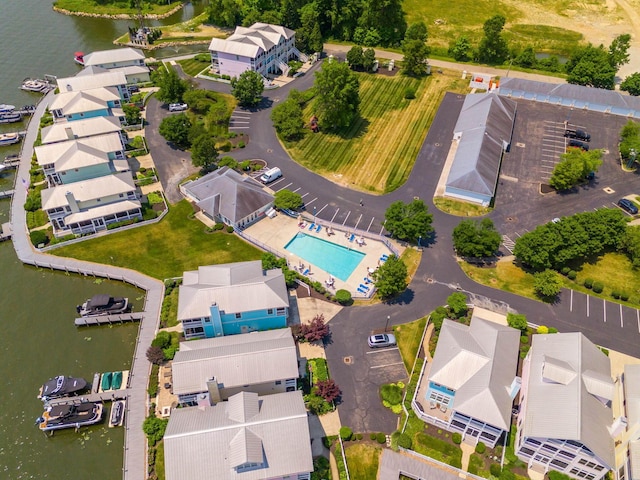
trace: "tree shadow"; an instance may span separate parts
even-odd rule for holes
[[[343,140],[350,140],[364,136],[367,132],[371,121],[359,115],[351,124],[348,128],[343,128],[327,130],[326,133],[328,135],[334,135],[338,137]]]
[[[386,304],[396,306],[409,304],[414,300],[415,296],[415,292],[411,288],[407,288],[406,290],[399,295],[385,301]]]

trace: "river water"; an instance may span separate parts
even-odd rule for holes
[[[79,433],[69,430],[59,431],[52,437],[45,436],[33,423],[42,412],[42,404],[36,397],[40,384],[58,374],[81,376],[91,382],[95,372],[129,369],[137,333],[137,324],[112,327],[92,327],[77,329],[73,324],[75,306],[94,294],[100,293],[127,296],[138,311],[143,308],[143,292],[124,284],[24,267],[17,259],[10,241],[0,245],[0,479],[122,479],[123,428],[109,429],[105,424],[82,429]],[[73,61],[73,52],[114,48],[111,41],[126,31],[132,21],[71,17],[55,13],[47,0],[0,0],[0,102],[19,106],[36,103],[40,96],[19,90],[23,78],[51,74],[59,77],[73,75],[80,69]],[[189,5],[184,10],[168,18],[148,25],[169,24],[188,19],[202,11],[203,4]],[[13,188],[14,172],[0,174],[0,191]],[[10,201],[0,200],[0,223],[8,222]],[[190,51],[188,47],[177,47],[164,52],[153,52],[156,57],[180,54]],[[19,147],[0,147],[0,163],[7,154],[19,153]],[[23,130],[24,124],[0,125],[0,132]]]

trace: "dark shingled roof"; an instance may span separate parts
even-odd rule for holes
[[[478,194],[493,196],[498,176],[502,151],[510,144],[517,103],[494,93],[467,94],[453,134],[460,137],[456,153],[445,186]]]
[[[519,98],[560,105],[611,113],[617,115],[632,116],[640,119],[640,97],[635,97],[615,91],[569,84],[555,84],[515,78],[507,78],[500,81],[499,94],[504,97]]]
[[[265,191],[260,183],[227,167],[223,167],[183,187],[188,194],[197,200],[197,206],[212,218],[221,215],[235,223],[273,202],[273,196]]]

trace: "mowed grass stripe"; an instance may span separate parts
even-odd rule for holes
[[[446,72],[422,79],[414,79],[397,74],[393,77],[367,74],[358,74],[360,82],[360,118],[342,132],[313,134],[309,132],[301,141],[288,145],[290,156],[306,167],[338,183],[377,193],[385,193],[400,187],[407,179],[445,91],[468,92],[467,82],[460,79],[457,72]],[[414,87],[417,97],[412,100],[404,99],[407,87]],[[310,118],[314,112],[310,104],[304,111],[305,118]]]

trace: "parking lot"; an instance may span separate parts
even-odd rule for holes
[[[640,185],[636,174],[622,172],[618,159],[618,149],[619,133],[628,118],[603,113],[522,100],[518,100],[516,118],[510,151],[504,155],[495,200],[495,209],[491,215],[497,228],[505,237],[505,245],[508,251],[519,236],[554,218],[604,207],[617,208],[616,204],[619,199],[631,193],[640,193]],[[564,137],[565,128],[578,128],[591,133],[590,149],[603,149],[603,162],[594,179],[568,192],[558,193],[546,187],[554,167],[560,160],[560,155],[565,152],[569,139]]]

